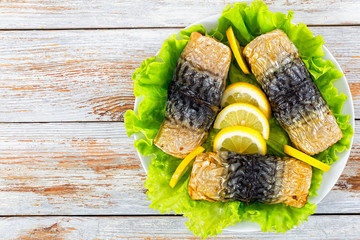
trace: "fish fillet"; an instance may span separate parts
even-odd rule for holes
[[[343,136],[334,116],[325,101],[316,85],[311,78],[307,68],[301,59],[298,50],[283,31],[279,30],[274,31],[261,35],[253,40],[245,47],[243,52],[248,61],[252,71],[268,98],[274,115],[288,134],[294,146],[306,153],[311,155],[316,154],[325,150],[340,140]]]
[[[195,200],[220,201],[236,201],[253,202],[257,201],[267,204],[285,203],[287,205],[299,208],[303,207],[307,202],[312,176],[312,169],[310,165],[301,161],[288,157],[264,156],[255,154],[249,155],[244,155],[225,151],[217,153],[207,153],[199,154],[194,162],[189,182],[188,189],[190,197]]]
[[[178,61],[172,81],[169,86],[167,102],[165,114],[165,118],[154,140],[155,145],[167,153],[178,158],[183,158],[193,150],[204,142],[219,109],[221,100],[225,87],[227,75],[231,59],[231,52],[228,47],[212,38],[204,36],[198,32],[193,32],[187,45],[184,49]]]

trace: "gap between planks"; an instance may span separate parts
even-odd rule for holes
[[[168,27],[164,26],[162,27],[101,27],[95,28],[91,27],[73,28],[28,28],[0,29],[0,31],[67,31],[88,30],[138,30],[151,30],[172,29],[178,29],[180,30],[185,28],[188,26],[176,26],[172,27],[170,26]],[[307,27],[360,27],[360,24],[306,24]]]
[[[87,217],[91,218],[104,217],[134,217],[132,218],[141,217],[149,217],[147,218],[154,217],[184,217],[183,214],[73,214],[75,215],[67,214],[55,214],[51,215],[47,214],[31,215],[33,214],[26,215],[28,214],[22,214],[24,215],[18,214],[20,215],[0,215],[0,218],[7,217],[15,218],[28,217],[35,217],[33,218],[42,217]],[[315,213],[310,216],[360,216],[360,213]]]
[[[53,123],[60,124],[65,123],[63,124],[80,123],[78,124],[85,123],[121,123],[125,122],[122,120],[104,121],[100,121],[102,120],[97,121],[93,120],[94,121],[28,121],[22,122],[24,121],[14,122],[6,122],[0,121],[0,124],[46,124]],[[134,110],[132,109],[127,109],[130,110]]]
[[[0,124],[50,124],[54,123],[59,124],[70,124],[77,123],[81,124],[82,123],[91,124],[95,124],[100,123],[98,124],[104,123],[102,124],[111,123],[123,123],[124,121],[123,119],[119,121],[100,121],[102,120],[96,121],[56,121],[38,122],[4,122],[0,122]],[[360,120],[360,118],[356,118],[353,120],[358,121]],[[130,109],[128,110],[132,110],[134,109]]]
[[[84,1],[43,1],[39,0],[25,1],[13,0],[13,1],[0,1],[0,13],[1,17],[0,28],[8,29],[21,28],[81,28],[86,27],[90,28],[107,27],[158,27],[181,26],[186,25],[215,14],[220,14],[227,5],[237,1],[215,1],[201,0],[197,1],[181,0],[177,1],[165,0],[141,1],[137,0],[129,1],[100,0]],[[339,1],[331,0],[327,1],[319,0],[298,1],[278,0],[266,0],[264,1],[268,6],[269,10],[273,12],[281,12],[286,14],[289,10],[294,11],[294,22],[303,22],[307,24],[322,24],[326,25],[331,24],[359,24],[360,20],[357,10],[360,6],[357,0],[347,0]]]
[[[89,28],[32,28],[26,29],[28,28],[20,29],[22,28],[16,29],[0,29],[0,31],[76,31],[81,30],[79,31],[86,30],[90,30],[88,31],[95,30],[147,30],[176,29],[183,29],[187,26],[177,26],[173,27],[109,27]],[[360,26],[360,24],[355,24],[353,25],[348,25],[349,26]],[[333,25],[336,26],[340,26],[338,27],[347,26],[347,25],[346,25]],[[322,25],[325,27],[328,25]],[[308,25],[306,26],[310,26],[312,25]]]

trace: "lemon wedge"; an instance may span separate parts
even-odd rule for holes
[[[194,150],[184,158],[175,171],[171,179],[169,184],[171,188],[174,188],[183,175],[187,170],[196,156],[201,153],[205,150],[203,147],[200,146]]]
[[[331,166],[324,163],[302,152],[290,146],[286,145],[284,147],[284,152],[289,155],[297,159],[307,163],[310,165],[319,169],[326,172],[330,170]]]
[[[230,85],[225,89],[221,103],[221,106],[224,107],[234,103],[247,103],[255,106],[259,108],[263,112],[265,116],[269,119],[271,114],[271,108],[268,100],[266,96],[262,90],[255,86],[251,84],[244,82],[239,82]]]
[[[232,27],[231,25],[227,30],[226,33],[226,35],[233,53],[238,64],[242,71],[246,74],[250,74],[249,68],[248,67],[243,56],[241,48],[239,43],[235,37]]]
[[[239,126],[234,126],[232,127],[224,128],[216,135],[214,140],[213,147],[214,152],[223,151],[231,151],[244,154],[255,154],[257,153],[262,155],[266,155],[266,143],[264,139],[261,134],[257,131],[253,129],[247,127]]]
[[[252,105],[245,103],[234,103],[224,108],[218,115],[214,123],[214,128],[218,129],[222,129],[227,127],[236,126],[243,126],[251,128],[261,133],[265,139],[269,139],[269,124],[267,119],[263,113],[256,107]]]

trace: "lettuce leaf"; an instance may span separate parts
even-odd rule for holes
[[[323,152],[314,157],[327,163],[332,163],[338,160],[336,153],[349,148],[353,130],[349,122],[350,116],[341,115],[341,110],[347,96],[343,94],[338,94],[332,83],[342,75],[330,61],[322,60],[323,53],[322,46],[324,42],[321,36],[314,37],[311,31],[303,24],[295,25],[291,23],[293,12],[286,14],[270,12],[265,4],[260,1],[254,1],[249,7],[247,3],[236,3],[232,6],[228,5],[223,11],[222,15],[219,19],[217,28],[208,34],[203,26],[197,25],[185,30],[181,30],[179,34],[170,36],[163,44],[159,54],[155,57],[146,59],[139,68],[135,70],[132,78],[134,82],[134,95],[143,99],[140,103],[136,113],[130,110],[125,113],[125,125],[128,135],[139,132],[145,135],[143,139],[135,141],[134,145],[142,155],[153,155],[145,185],[147,189],[148,200],[152,200],[150,207],[157,209],[162,213],[170,213],[183,214],[190,219],[185,225],[195,234],[202,237],[215,236],[228,226],[233,225],[240,221],[248,221],[257,222],[263,231],[269,231],[284,232],[306,220],[315,212],[316,205],[308,202],[304,207],[299,209],[287,206],[283,204],[269,205],[258,203],[248,204],[240,202],[218,202],[194,201],[189,197],[187,188],[190,172],[189,170],[173,189],[169,187],[170,178],[181,160],[166,154],[156,147],[153,142],[164,116],[168,84],[170,83],[177,61],[190,36],[191,32],[196,31],[213,36],[223,43],[227,44],[225,33],[229,26],[233,26],[234,32],[242,47],[259,35],[275,29],[282,29],[289,37],[297,47],[312,77],[335,116],[344,136],[339,142]],[[270,137],[267,142],[269,154],[283,156],[283,144],[290,144],[288,136],[273,116],[270,120]],[[229,72],[228,83],[243,81],[258,85],[253,76],[243,74],[237,64],[233,62]],[[322,178],[322,171],[314,168],[309,196],[316,196],[316,191],[320,186]],[[211,151],[213,139],[217,132],[212,129],[207,140],[203,145],[207,151]]]

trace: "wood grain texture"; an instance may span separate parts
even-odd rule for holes
[[[237,1],[211,1],[207,0],[193,1],[186,0],[180,1],[163,0],[149,1],[134,0],[136,1],[105,0],[101,1],[97,0],[88,1],[84,0],[64,1],[58,1],[52,0],[48,1],[36,0],[24,1],[16,0],[0,2],[0,12],[1,18],[0,29],[23,29],[46,28],[108,28],[161,27],[183,27],[188,25],[205,17],[221,13],[223,9],[226,5]],[[307,24],[360,24],[360,19],[357,10],[360,6],[359,2],[355,0],[345,0],[341,1],[331,0],[325,1],[319,0],[297,1],[279,0],[281,1],[269,0],[265,0],[271,11],[287,13],[289,9],[296,13],[294,19],[295,22],[303,22]]]
[[[80,239],[148,239],[169,240],[200,239],[187,230],[184,223],[186,219],[182,217],[31,217],[19,217],[15,218],[0,218],[0,231],[3,239],[34,240],[42,239],[49,240]],[[296,239],[357,239],[360,237],[357,230],[360,223],[360,216],[311,216],[308,221],[293,229],[284,234],[256,232],[233,232],[226,230],[215,238],[207,238],[210,239]]]
[[[179,31],[179,29],[137,29],[133,30],[98,30],[62,31],[0,31],[0,122],[40,122],[63,121],[122,121],[124,112],[128,109],[132,109],[134,101],[131,76],[133,71],[148,57],[155,55],[164,40],[170,35]],[[360,118],[360,61],[360,44],[357,40],[360,33],[360,27],[310,27],[315,35],[319,34],[323,35],[327,46],[334,55],[343,69],[350,85],[355,104],[356,116]]]
[[[105,122],[101,123],[0,123],[0,215],[86,215],[107,214],[114,215],[159,214],[157,211],[149,208],[149,203],[146,199],[144,184],[146,176],[139,160],[132,146],[133,139],[128,139],[125,133],[124,124],[119,122]],[[360,128],[357,129],[353,150],[347,166],[339,181],[331,192],[318,206],[317,213],[360,213],[360,157]],[[356,121],[359,128],[360,121]]]

